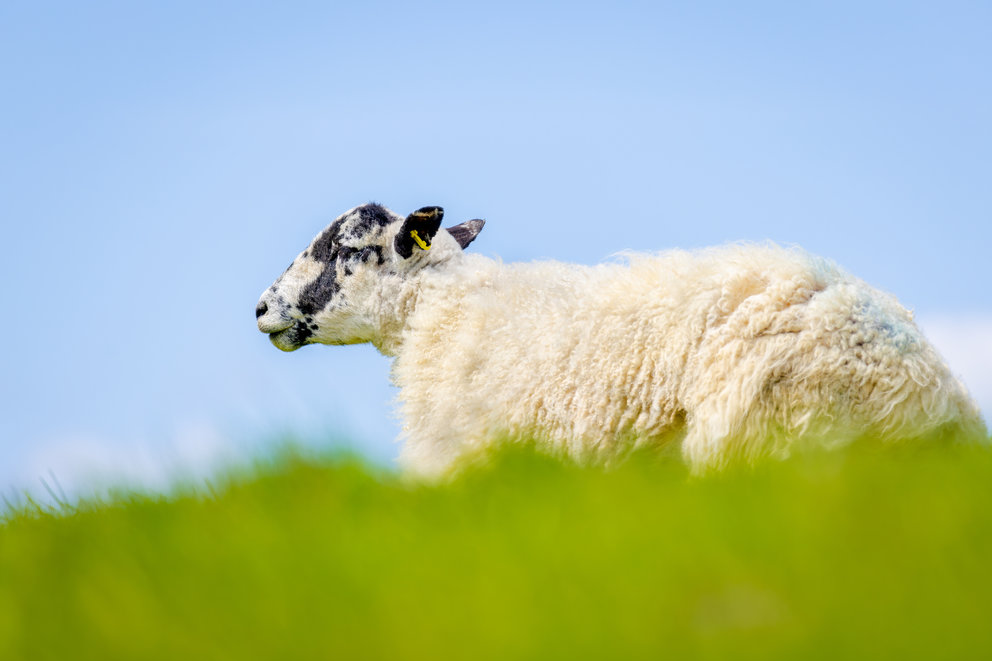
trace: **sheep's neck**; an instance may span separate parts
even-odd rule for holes
[[[413,275],[388,277],[381,280],[375,299],[372,322],[376,332],[371,342],[383,355],[397,356],[410,328],[419,307],[426,306],[445,307],[445,313],[457,315],[464,291],[473,289],[473,285],[486,279],[486,273],[497,265],[494,261],[474,255],[472,261],[450,262],[425,268]]]
[[[373,322],[376,333],[370,342],[383,354],[391,357],[396,356],[403,341],[403,337],[409,326],[410,319],[414,311],[423,298],[425,290],[432,289],[437,269],[425,269],[411,276],[392,276],[383,278],[375,297],[374,309],[372,310]]]

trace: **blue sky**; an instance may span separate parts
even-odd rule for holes
[[[432,3],[38,3],[0,4],[0,208],[4,229],[3,413],[0,423],[0,491],[33,486],[50,471],[73,487],[95,470],[160,484],[179,466],[198,471],[223,457],[256,452],[289,433],[317,444],[345,438],[375,459],[389,461],[396,453],[387,360],[368,346],[277,352],[255,328],[252,311],[259,295],[321,228],[346,208],[374,199],[402,213],[429,204],[442,204],[451,223],[478,216],[490,221],[473,249],[511,261],[549,258],[593,264],[620,250],[699,246],[735,240],[776,240],[827,256],[906,303],[988,411],[992,409],[992,159],[992,11],[987,3]]]

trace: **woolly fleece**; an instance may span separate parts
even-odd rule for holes
[[[442,270],[426,269],[408,283],[417,293],[396,335],[377,342],[387,354],[394,354],[393,378],[400,391],[406,443],[401,456],[404,465],[429,475],[445,471],[461,456],[485,446],[494,439],[536,439],[573,458],[609,463],[638,447],[680,444],[683,457],[698,471],[766,456],[785,457],[797,443],[843,444],[864,436],[889,441],[945,434],[984,435],[984,425],[973,401],[914,323],[911,314],[892,297],[868,286],[825,259],[771,245],[735,245],[692,252],[675,250],[656,255],[628,254],[625,262],[588,267],[554,262],[508,265],[473,254],[449,261]]]

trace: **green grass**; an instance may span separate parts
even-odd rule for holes
[[[166,497],[124,494],[55,511],[29,506],[10,511],[0,526],[0,659],[567,659],[588,658],[879,659],[990,658],[992,649],[992,453],[983,449],[815,454],[745,472],[691,479],[677,462],[634,460],[614,470],[583,469],[523,451],[506,451],[446,485],[414,485],[350,459],[282,457],[197,489],[185,487]]]

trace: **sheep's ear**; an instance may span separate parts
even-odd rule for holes
[[[446,231],[450,233],[456,240],[463,250],[474,240],[481,231],[485,224],[485,220],[479,219],[473,219],[452,227],[446,228]]]
[[[397,253],[404,258],[409,258],[413,253],[415,249],[429,250],[433,239],[439,229],[443,216],[443,208],[436,206],[419,208],[409,215],[404,221],[394,241],[394,247]]]

